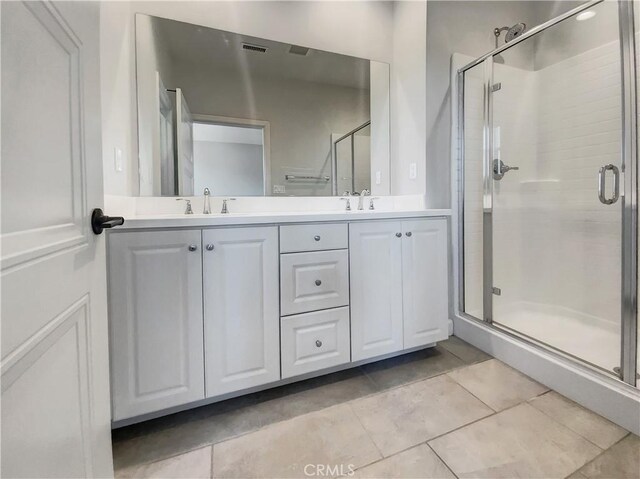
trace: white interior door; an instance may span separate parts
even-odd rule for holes
[[[193,119],[181,89],[176,87],[176,142],[178,181],[178,194],[184,196],[192,196],[194,193],[194,168],[193,145]]]
[[[102,206],[102,178],[99,70],[99,4],[91,2],[1,2],[1,171],[1,256],[2,294],[1,419],[2,451],[0,473],[3,477],[107,477],[113,474],[111,455],[106,303],[105,236],[94,236],[88,223],[92,208]]]
[[[158,93],[158,105],[157,109],[158,115],[157,122],[158,132],[159,160],[160,164],[156,169],[160,174],[160,190],[162,196],[173,196],[177,194],[176,187],[176,172],[175,159],[174,136],[174,121],[173,106],[168,93],[160,77],[159,72],[156,72],[156,85]]]

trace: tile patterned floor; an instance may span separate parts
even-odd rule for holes
[[[353,475],[359,478],[535,478],[599,479],[640,478],[640,439],[601,417],[585,409],[454,337],[435,348],[290,385],[115,430],[113,436],[116,478],[251,478],[332,477]]]

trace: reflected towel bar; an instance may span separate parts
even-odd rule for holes
[[[330,176],[306,176],[290,175],[288,174],[284,176],[286,180],[313,180],[330,181]]]

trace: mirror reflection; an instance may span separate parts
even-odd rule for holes
[[[145,15],[136,14],[136,44],[138,97],[140,194],[150,196],[199,195],[208,187],[213,196],[326,196],[369,190],[376,194],[389,194],[377,185],[388,184],[381,176],[388,172],[389,152],[389,68],[387,64]]]

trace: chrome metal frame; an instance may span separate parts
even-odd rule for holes
[[[622,128],[622,170],[624,177],[624,192],[622,199],[622,292],[621,319],[622,323],[621,340],[621,379],[632,385],[636,385],[637,371],[637,353],[638,303],[637,299],[638,287],[637,279],[638,271],[638,154],[637,96],[636,73],[636,54],[633,2],[623,0],[619,2],[619,14],[621,45],[623,121]]]
[[[334,196],[338,194],[337,187],[337,163],[338,159],[337,152],[337,144],[341,141],[351,136],[351,146],[352,188],[353,192],[355,189],[355,149],[353,136],[359,131],[371,125],[371,120],[369,120],[340,137],[333,142],[333,150],[332,173],[334,180],[332,186],[332,193]]]
[[[636,385],[637,372],[638,282],[638,144],[636,69],[640,67],[635,60],[635,35],[633,1],[619,0],[620,41],[621,45],[623,122],[622,129],[622,156],[621,161],[623,177],[622,214],[622,261],[621,342],[621,368],[620,379],[632,386]],[[604,1],[592,0],[530,30],[510,43],[497,48],[459,69],[457,73],[458,101],[458,222],[458,296],[459,315],[479,321],[465,312],[464,243],[464,170],[465,155],[464,145],[464,72],[483,63],[485,68],[484,103],[485,118],[483,130],[484,143],[483,148],[483,308],[484,322],[494,329],[492,313],[493,293],[492,276],[493,265],[492,230],[492,182],[487,183],[487,175],[491,178],[491,160],[493,137],[492,126],[492,77],[494,56],[563,21]],[[512,333],[510,335],[535,346],[553,352],[553,348]],[[572,356],[556,352],[559,356],[572,358]]]
[[[488,323],[493,323],[493,194],[493,173],[492,169],[493,157],[493,72],[493,56],[489,56],[483,61],[484,71],[484,81],[483,108],[484,112],[483,135],[483,251],[483,319]]]

